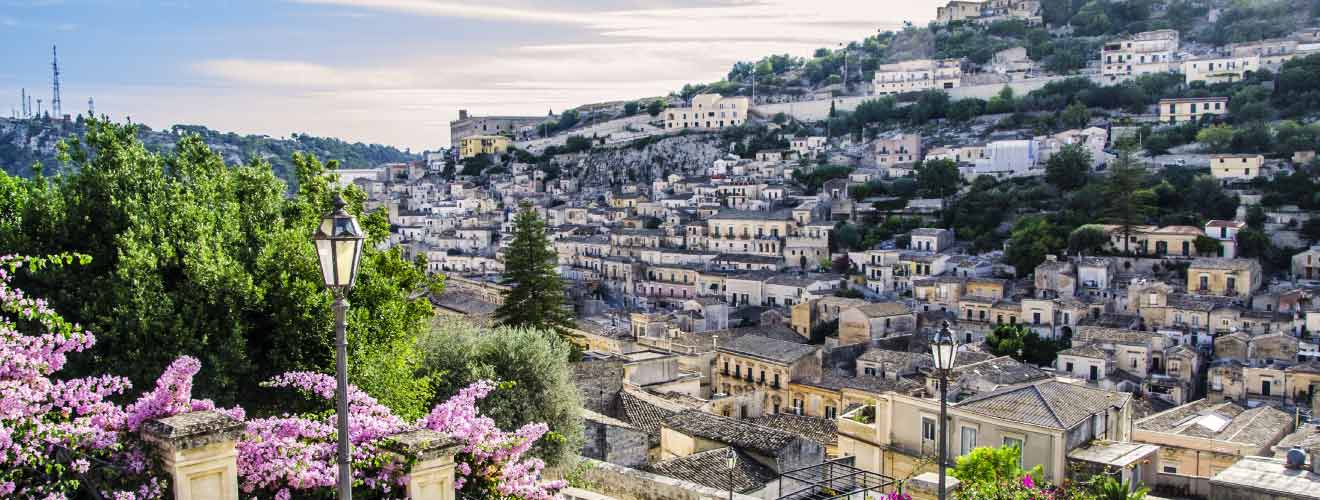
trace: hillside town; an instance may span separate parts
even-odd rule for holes
[[[1191,149],[1138,156],[1143,170],[1197,168],[1242,204],[1228,216],[1167,224],[1126,224],[1100,217],[1082,226],[1102,236],[1098,245],[1048,254],[1028,269],[1009,257],[1011,241],[989,249],[948,226],[943,214],[977,182],[1041,182],[1052,157],[1072,148],[1087,158],[1081,175],[1104,176],[1120,158],[1123,140],[1188,123],[1210,126],[1232,120],[1233,94],[1213,91],[1320,52],[1320,30],[1306,29],[1275,39],[1219,46],[1181,43],[1178,30],[1165,29],[1118,37],[1102,43],[1084,68],[1063,75],[1046,71],[1020,47],[1004,49],[982,65],[961,59],[913,59],[878,65],[871,80],[850,82],[820,96],[694,94],[582,107],[575,127],[558,132],[565,116],[475,116],[464,110],[450,126],[451,147],[417,162],[341,172],[341,183],[356,185],[390,215],[390,244],[447,278],[446,290],[431,300],[441,312],[489,321],[508,287],[500,280],[514,214],[526,206],[544,220],[576,321],[570,335],[583,354],[573,371],[587,403],[584,454],[627,481],[729,490],[759,498],[780,498],[782,477],[844,456],[855,473],[908,479],[914,491],[934,499],[933,462],[939,394],[930,344],[944,327],[959,345],[948,388],[950,460],[980,446],[1018,445],[1025,465],[1041,465],[1049,481],[1064,481],[1080,471],[1111,470],[1164,496],[1209,498],[1318,498],[1320,474],[1291,472],[1290,452],[1306,449],[1308,465],[1320,456],[1320,427],[1309,423],[1320,405],[1320,344],[1311,334],[1320,329],[1320,249],[1309,246],[1298,225],[1320,214],[1296,207],[1265,207],[1264,233],[1280,248],[1296,248],[1283,268],[1244,254],[1239,237],[1260,205],[1262,181],[1313,166],[1314,148],[1280,155]],[[950,101],[1022,96],[1072,78],[1111,86],[1148,75],[1174,76],[1182,93],[1117,113],[1087,113],[1071,127],[1044,133],[1031,127],[968,134],[908,126],[862,135],[821,130],[833,115],[885,96],[945,94]],[[722,142],[723,152],[625,178],[586,167],[600,151],[646,148],[678,138],[719,141],[750,125],[760,127],[773,147],[752,150]],[[1040,22],[1040,2],[1029,0],[951,1],[937,13],[938,23]],[[914,178],[935,161],[955,166],[960,188],[921,196],[872,195],[866,187]],[[866,247],[840,242],[840,230],[900,219],[905,227]],[[725,449],[744,459],[730,475],[722,474]],[[849,168],[813,185],[808,178],[835,165]],[[554,156],[552,171],[535,155]]]
[[[151,463],[178,483],[119,496],[77,474],[69,498],[334,498],[369,492],[366,498],[567,500],[1093,499],[1320,500],[1320,63],[1320,3],[1305,0],[1091,0],[949,0],[927,20],[799,57],[781,54],[735,64],[724,79],[658,95],[510,115],[484,113],[475,102],[448,123],[448,145],[422,153],[301,137],[294,140],[359,157],[353,165],[297,154],[276,168],[241,154],[293,146],[183,126],[143,137],[179,139],[164,157],[143,147],[136,128],[37,112],[0,122],[0,135],[40,146],[24,160],[59,156],[62,176],[45,177],[38,159],[23,182],[0,175],[0,351],[23,361],[0,361],[0,389],[24,396],[29,421],[94,414],[128,379],[63,384],[45,379],[93,341],[77,332],[58,349],[16,339],[31,322],[61,332],[83,329],[16,287],[34,287],[87,323],[141,310],[115,354],[129,356],[157,345],[210,361],[242,358],[196,389],[227,393],[191,400],[198,359],[178,358],[138,404],[90,423],[12,425],[14,435],[41,443],[11,454],[8,402],[0,425],[0,495],[45,491],[39,481],[2,469],[76,471],[110,485]],[[131,460],[49,465],[31,456],[72,457],[81,439],[131,451]],[[292,389],[338,403],[337,412],[277,396],[250,396],[249,389]],[[563,367],[580,409],[545,404]],[[176,342],[136,332],[218,326]],[[81,248],[81,229],[94,225],[120,231]],[[38,130],[40,122],[85,135],[69,144]],[[258,381],[270,360],[288,361],[288,373]],[[105,275],[57,274],[78,261]],[[523,416],[571,419],[574,432]],[[23,266],[55,277],[11,280]],[[325,336],[280,340],[303,326]],[[297,278],[299,271],[323,280],[330,294]],[[146,189],[161,189],[167,202],[140,201]],[[241,256],[197,263],[187,257],[225,253]],[[200,229],[171,221],[204,219],[223,212]],[[56,393],[42,403],[20,387]],[[332,324],[306,312],[335,312]]]

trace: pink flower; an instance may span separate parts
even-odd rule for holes
[[[1021,480],[1023,487],[1030,489],[1034,489],[1035,487],[1034,481],[1031,475],[1028,474],[1023,476]]]

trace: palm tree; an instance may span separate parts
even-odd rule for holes
[[[1134,489],[1128,481],[1120,481],[1111,476],[1106,474],[1098,475],[1092,484],[1096,500],[1143,500],[1147,495],[1149,488],[1141,486]]]

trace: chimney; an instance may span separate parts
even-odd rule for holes
[[[1049,262],[1057,262],[1057,255],[1052,254],[1048,254],[1047,256],[1046,254],[1046,261]]]
[[[468,113],[466,109],[460,109],[459,112],[459,120],[463,120],[468,118]]]

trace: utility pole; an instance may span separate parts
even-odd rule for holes
[[[89,117],[95,117],[94,97],[89,97],[88,102],[88,111]]]

